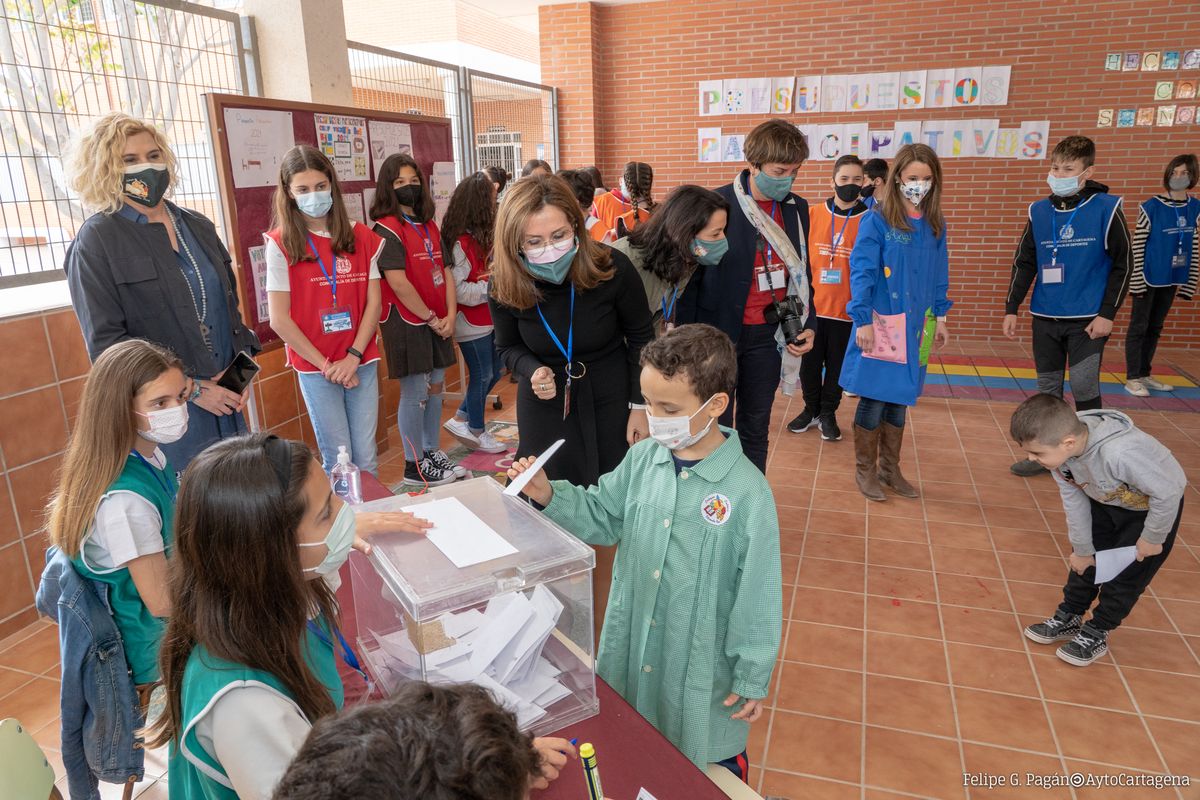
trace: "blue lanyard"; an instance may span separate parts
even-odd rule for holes
[[[337,307],[337,287],[336,264],[334,270],[329,270],[324,263],[316,247],[311,234],[308,237],[308,243],[311,251],[316,258],[323,275],[330,284],[333,298],[333,305]]]
[[[661,300],[664,322],[671,323],[674,308],[675,308],[678,295],[678,284],[673,288],[671,302],[669,306],[667,305],[665,293]]]
[[[840,232],[835,235],[836,223],[836,205],[831,205],[831,212],[832,216],[831,225],[831,239],[830,266],[832,269],[837,244],[843,241],[845,232],[853,209],[847,211],[846,217]]]
[[[764,235],[763,237],[765,248],[765,260],[764,267],[769,269],[771,263],[771,259],[773,254],[773,250],[769,241]],[[774,221],[778,206],[778,201],[773,201],[771,212],[771,220]]]
[[[572,283],[571,290],[570,313],[567,343],[565,349],[559,338],[552,329],[538,304],[536,306],[539,316],[544,327],[554,344],[567,361],[567,374],[571,371],[573,348],[573,320],[575,300],[575,289]]]
[[[342,658],[345,664],[360,675],[368,687],[369,694],[374,684],[368,675],[360,665],[359,661],[354,653],[347,643],[339,629],[333,628],[342,650]],[[313,620],[308,620],[308,630],[323,644],[332,648],[332,642],[325,633]]]
[[[1184,252],[1184,243],[1187,230],[1187,214],[1190,198],[1185,198],[1179,213],[1184,221],[1184,225],[1180,226],[1177,245],[1177,255],[1182,256]],[[1198,216],[1197,222],[1200,222],[1200,216]]]
[[[1059,246],[1057,216],[1060,212],[1052,207],[1054,213],[1051,234],[1052,232],[1052,264],[1056,264],[1057,251]],[[1072,211],[1064,227],[1071,228],[1074,217],[1085,201],[1081,200]]]
[[[135,450],[131,454],[145,466],[151,473],[160,487],[170,496],[173,504],[177,496],[178,486],[168,477],[164,478],[164,471],[157,469],[139,452]]]
[[[434,252],[431,238],[428,234],[428,227],[427,223],[421,223],[420,226],[406,215],[403,215],[405,220],[421,237],[430,260],[434,261]]]

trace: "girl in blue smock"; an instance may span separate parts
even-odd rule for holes
[[[912,143],[901,148],[878,195],[878,203],[862,220],[851,260],[851,301],[846,309],[855,326],[855,336],[848,348],[840,381],[843,388],[860,396],[854,424],[856,483],[868,500],[885,501],[884,485],[903,497],[918,497],[918,492],[902,475],[899,464],[907,406],[914,405],[923,388],[929,354],[935,341],[942,347],[950,340],[945,317],[952,304],[947,295],[949,284],[945,221],[940,208],[942,172],[936,153],[926,145]]]

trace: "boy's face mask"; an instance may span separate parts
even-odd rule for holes
[[[715,420],[710,417],[706,425],[700,431],[691,434],[691,420],[703,410],[713,398],[709,397],[693,414],[686,416],[670,416],[658,417],[646,412],[650,436],[657,442],[670,450],[675,451],[693,446],[707,435]]]

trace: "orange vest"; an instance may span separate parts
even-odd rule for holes
[[[635,213],[632,209],[618,216],[617,220],[623,222],[626,232],[631,231],[639,224],[646,221],[649,217],[652,211],[640,206],[635,217]],[[617,223],[614,221],[613,229],[617,229]]]
[[[828,202],[810,206],[809,258],[812,277],[812,305],[818,317],[842,320],[850,320],[845,309],[851,298],[850,275],[850,257],[861,219],[867,212],[866,208],[853,210],[848,218],[840,214],[834,216]],[[836,237],[836,249],[832,246]]]
[[[615,229],[617,217],[632,209],[631,204],[618,190],[614,190],[595,198],[590,215],[599,220],[589,231],[593,239],[600,242],[608,232]]]

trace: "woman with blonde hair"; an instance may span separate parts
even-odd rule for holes
[[[591,240],[585,229],[583,212],[570,186],[556,175],[524,178],[513,185],[499,211],[493,246],[490,300],[497,350],[505,366],[518,378],[517,417],[520,434],[516,458],[539,454],[560,438],[566,440],[561,452],[546,465],[546,476],[584,486],[595,484],[601,476],[617,467],[629,447],[649,434],[640,387],[640,351],[653,337],[650,315],[641,281],[627,256]],[[602,620],[612,563],[612,547],[599,549],[595,580],[596,620]]]
[[[180,207],[166,199],[179,178],[176,160],[164,135],[155,126],[121,113],[104,115],[75,139],[66,162],[70,185],[84,205],[95,213],[84,222],[67,252],[64,265],[73,304],[92,360],[114,343],[140,337],[177,353],[192,387],[187,400],[191,412],[186,436],[163,449],[175,467],[182,470],[195,454],[214,441],[246,432],[242,413],[250,388],[239,395],[217,385],[217,381],[239,351],[258,351],[257,336],[242,323],[231,259],[212,222],[200,213]]]

